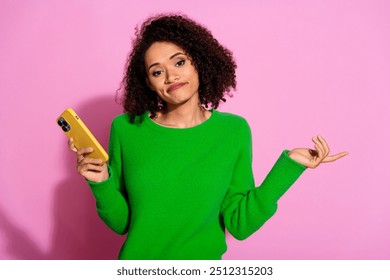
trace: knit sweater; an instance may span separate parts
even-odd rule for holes
[[[277,210],[277,201],[302,173],[307,168],[288,157],[285,149],[261,185],[256,188],[252,171],[252,148],[250,127],[245,120],[239,116],[212,110],[209,119],[199,125],[188,128],[169,128],[157,124],[150,119],[147,113],[137,118],[135,123],[130,123],[128,114],[118,115],[112,122],[109,149],[110,161],[108,165],[109,179],[98,183],[88,182],[96,199],[97,211],[102,220],[114,231],[127,236],[119,254],[119,259],[221,259],[223,254],[227,249],[225,234],[225,228],[237,239],[243,240],[258,230]]]

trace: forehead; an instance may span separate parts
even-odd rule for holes
[[[170,42],[154,42],[148,49],[145,54],[145,63],[148,65],[154,63],[158,63],[168,59],[174,54],[179,53],[177,52],[184,53],[186,52],[181,48],[175,44]]]

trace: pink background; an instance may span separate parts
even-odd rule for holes
[[[123,110],[114,101],[115,92],[119,86],[135,26],[152,14],[171,11],[183,12],[207,26],[218,40],[233,51],[238,65],[238,91],[219,109],[244,116],[252,126],[254,159],[253,165],[256,182],[260,184],[283,149],[298,147],[312,147],[311,137],[320,134],[326,138],[333,153],[349,150],[350,156],[331,164],[325,164],[314,170],[307,170],[280,201],[278,212],[264,227],[245,241],[237,241],[227,236],[229,248],[224,259],[390,259],[390,174],[389,170],[390,72],[390,1],[353,0],[243,1],[140,1],[136,4],[132,1],[22,1],[0,0],[0,88],[1,96],[0,125],[1,129],[0,146],[0,259],[115,259],[123,239],[109,230],[97,216],[94,201],[87,185],[76,172],[74,155],[68,150],[66,138],[54,121],[65,108],[73,106],[100,141],[107,147],[110,121]]]

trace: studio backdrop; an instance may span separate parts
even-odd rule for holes
[[[110,125],[113,117],[123,112],[121,105],[115,102],[136,27],[149,16],[161,13],[183,13],[208,28],[221,43],[233,52],[237,65],[237,90],[217,109],[244,116],[251,126],[253,142],[253,167],[256,185],[260,185],[282,151],[299,147],[313,147],[311,137],[321,134],[328,142],[332,153],[348,151],[350,155],[332,164],[324,164],[314,170],[308,168],[287,193],[279,200],[277,212],[261,229],[244,241],[238,241],[227,234],[228,251],[223,259],[390,259],[390,174],[389,170],[390,76],[390,2],[361,0],[237,1],[75,1],[52,1],[44,0],[22,1],[0,0],[0,92],[1,96],[0,127],[0,259],[116,259],[124,238],[109,230],[98,217],[93,196],[85,180],[76,173],[76,157],[68,150],[66,137],[56,123],[56,118],[68,107],[74,108],[107,150]]]

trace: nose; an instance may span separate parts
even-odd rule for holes
[[[166,72],[165,83],[166,84],[174,83],[177,80],[179,80],[179,74],[173,69],[166,69],[165,74]]]

